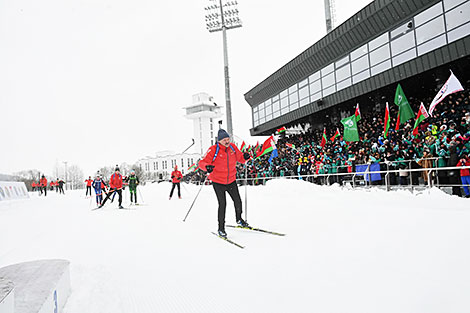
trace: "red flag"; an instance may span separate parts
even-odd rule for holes
[[[397,120],[395,128],[395,131],[398,131],[399,130],[400,122],[400,113],[398,112]]]
[[[340,134],[338,127],[334,135],[332,135],[334,136],[329,139],[333,142],[334,142],[337,136],[338,137]]]
[[[357,103],[356,110],[355,109],[356,122],[360,120],[361,119],[361,115],[359,107],[359,103]]]
[[[389,107],[387,101],[386,106],[384,121],[384,135],[385,139],[387,137],[390,126]]]
[[[425,119],[429,117],[429,115],[424,106],[423,103],[421,103],[415,123],[414,128],[412,133],[414,137],[418,135],[418,127],[421,122]]]
[[[326,132],[326,128],[324,128],[324,130],[321,143],[320,144],[323,149],[326,144],[327,140]]]
[[[242,151],[243,153],[245,148],[245,144],[244,140],[240,148],[241,153]]]

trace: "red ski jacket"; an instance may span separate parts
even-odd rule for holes
[[[93,186],[92,185],[93,180],[89,179],[85,180],[86,184],[87,182],[87,187]]]
[[[460,176],[470,176],[470,172],[469,169],[461,169],[460,172]],[[466,160],[466,162],[459,161],[456,166],[458,167],[463,166],[470,166],[470,160]]]
[[[243,154],[232,142],[227,148],[218,143],[210,147],[201,161],[199,161],[199,167],[205,171],[207,165],[213,165],[214,167],[213,172],[209,174],[209,179],[215,183],[224,184],[229,184],[236,180],[236,166],[237,162],[241,163],[245,163],[246,161],[243,156]]]
[[[182,180],[183,176],[181,172],[177,170],[174,170],[171,174],[172,182],[174,183],[178,183]]]
[[[110,186],[110,188],[122,188],[123,185],[122,176],[123,175],[114,173],[111,177],[109,182]]]
[[[40,185],[43,187],[47,187],[47,179],[45,178],[41,178],[40,181]]]

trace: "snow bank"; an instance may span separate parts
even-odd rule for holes
[[[93,200],[84,198],[84,192],[69,192],[64,196],[54,194],[8,205],[0,203],[0,266],[43,258],[61,258],[70,260],[73,292],[65,308],[65,313],[144,312],[280,312],[414,312],[469,312],[468,294],[470,288],[469,251],[466,247],[470,238],[470,216],[468,200],[448,195],[435,189],[415,194],[404,190],[388,192],[379,189],[353,190],[342,189],[339,185],[319,186],[296,180],[279,179],[267,182],[266,186],[247,186],[248,222],[255,226],[285,233],[285,238],[236,229],[226,229],[230,238],[244,245],[247,249],[239,249],[210,234],[217,229],[217,203],[212,186],[204,186],[186,222],[182,222],[200,186],[182,184],[183,199],[168,200],[171,183],[151,184],[140,188],[139,199],[146,204],[118,211],[116,201],[101,210],[91,211]],[[233,224],[235,217],[233,206],[228,196],[226,224]],[[129,197],[126,189],[124,205],[128,206]],[[239,187],[244,201],[245,187]]]

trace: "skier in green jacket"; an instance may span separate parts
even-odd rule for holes
[[[137,185],[139,184],[139,180],[137,176],[136,175],[134,170],[131,170],[130,174],[127,178],[127,181],[130,193],[130,199],[131,203],[134,202],[137,206]]]

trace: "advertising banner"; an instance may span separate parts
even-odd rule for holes
[[[18,182],[0,181],[0,201],[10,200],[21,199],[28,199],[29,195],[25,186],[24,182]]]

